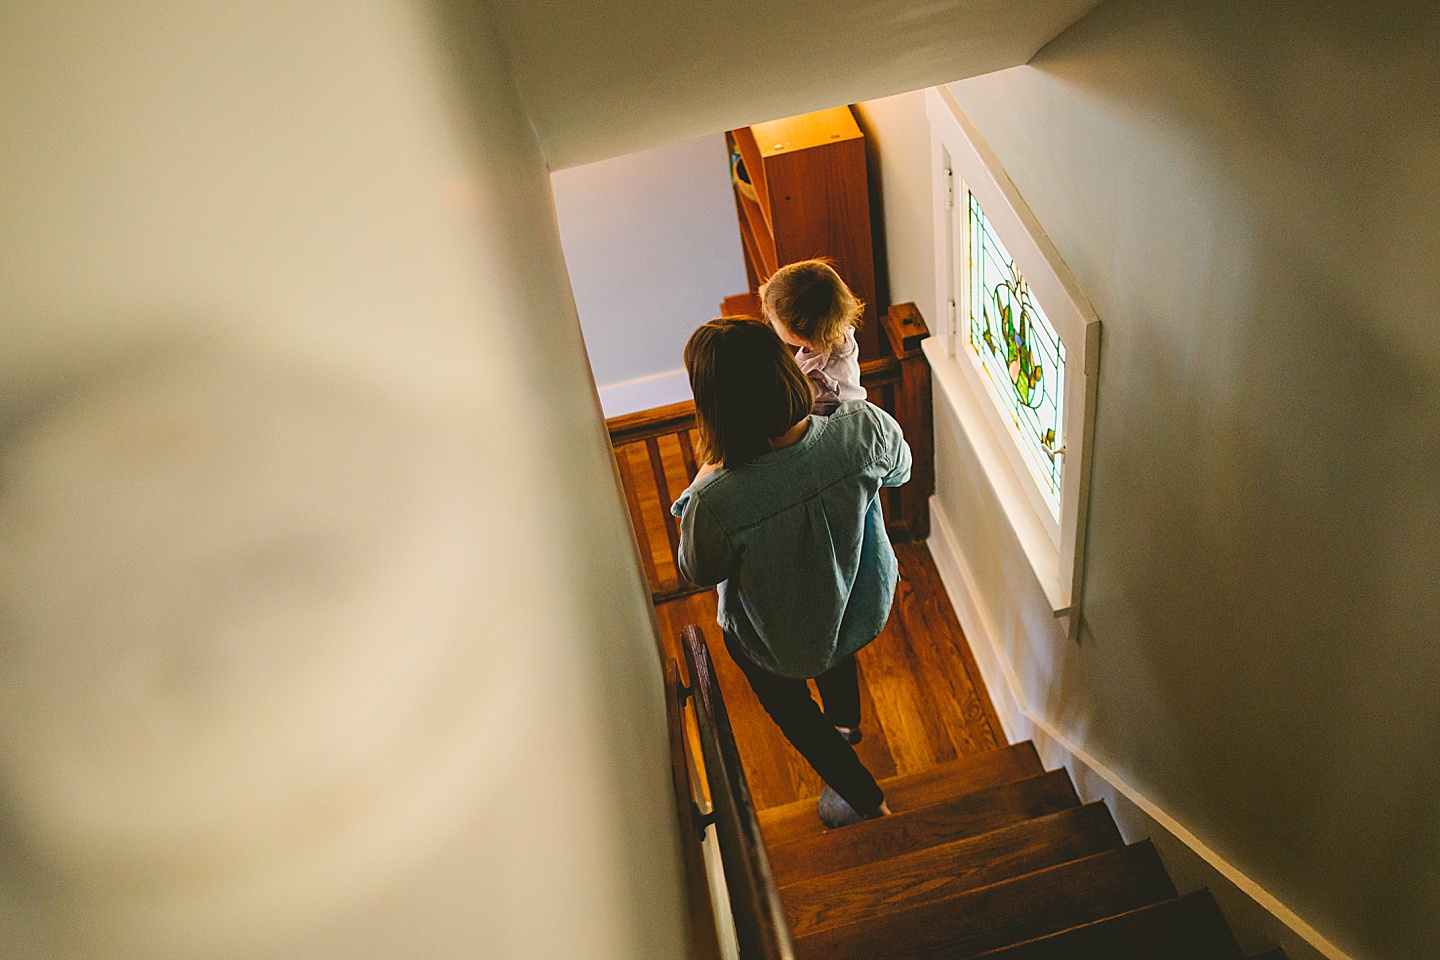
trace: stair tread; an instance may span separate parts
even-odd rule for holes
[[[1203,891],[1152,904],[1114,916],[981,954],[973,960],[1071,960],[1076,957],[1102,956],[1109,960],[1240,960],[1242,954],[1210,891]]]
[[[928,806],[781,843],[767,843],[772,869],[781,886],[996,830],[1011,824],[1081,805],[1067,772],[1062,769],[964,794]]]
[[[1124,846],[1105,804],[1093,803],[1004,826],[999,829],[782,886],[779,894],[790,919],[792,934],[800,937],[819,929],[849,923],[925,900],[947,896]]]
[[[1033,743],[1027,741],[999,749],[966,756],[912,773],[889,778],[879,782],[892,811],[908,810],[932,804],[956,795],[1043,773],[1043,768]],[[759,811],[758,818],[768,844],[778,844],[804,836],[823,835],[826,830],[817,817],[815,798],[806,799]]]
[[[1151,843],[1144,842],[1051,867],[954,895],[795,937],[795,949],[798,960],[935,960],[968,957],[1138,909],[1143,906],[1175,898],[1176,893]]]

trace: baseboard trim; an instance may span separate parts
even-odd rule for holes
[[[667,405],[691,399],[691,391],[688,376],[684,368],[673,370],[598,387],[598,393],[606,418]]]
[[[995,639],[997,635],[950,521],[937,497],[930,498],[932,534],[927,542],[1007,735],[1013,741],[1032,739],[1048,766],[1059,762],[1070,770],[1082,799],[1108,801],[1127,842],[1149,833],[1178,882],[1189,878],[1195,888],[1210,886],[1247,954],[1278,945],[1294,960],[1354,960],[1248,876],[1194,835],[1190,830],[1030,707],[1012,664]]]

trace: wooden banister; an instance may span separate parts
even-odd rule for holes
[[[891,413],[901,425],[912,452],[912,476],[906,484],[891,492],[887,529],[894,540],[924,540],[930,533],[929,500],[934,491],[934,433],[931,373],[928,361],[920,347],[921,342],[931,334],[915,303],[893,305],[881,321],[900,369]]]
[[[665,470],[663,458],[659,448],[658,438],[652,436],[644,439],[660,504],[667,509],[662,510],[662,518],[671,556],[677,558],[679,549],[679,529],[676,519],[667,508],[673,500]]]
[[[607,423],[612,445],[617,446],[642,440],[651,437],[658,437],[694,428],[695,415],[693,401],[686,400],[677,403],[610,418]]]
[[[666,708],[671,750],[672,781],[681,830],[681,853],[686,885],[691,953],[692,960],[718,960],[721,954],[714,911],[701,848],[705,816],[700,809],[687,746],[683,709],[690,692],[681,682],[678,663],[674,658],[667,658],[665,675]]]
[[[746,960],[794,960],[794,949],[787,920],[770,864],[709,650],[699,629],[692,625],[684,627],[682,636],[690,677],[701,750],[712,806],[710,817],[715,825],[741,959]]]
[[[693,430],[695,421],[694,403],[691,399],[664,406],[617,416],[607,420],[607,426],[613,447],[686,431]],[[861,384],[868,389],[876,389],[901,382],[903,362],[896,357],[884,357],[861,363]]]
[[[693,482],[698,472],[694,446],[691,431],[686,429],[679,431],[680,447],[688,481]]]

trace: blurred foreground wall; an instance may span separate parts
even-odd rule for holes
[[[0,6],[0,740],[0,957],[31,958],[676,957],[682,952],[662,703],[648,598],[633,554],[560,253],[546,171],[481,12],[388,0],[82,3],[48,0]]]

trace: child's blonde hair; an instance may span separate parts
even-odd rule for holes
[[[865,304],[856,297],[826,259],[810,259],[789,264],[776,271],[758,290],[766,320],[777,323],[820,350],[829,350],[844,342],[846,330],[860,325]]]

